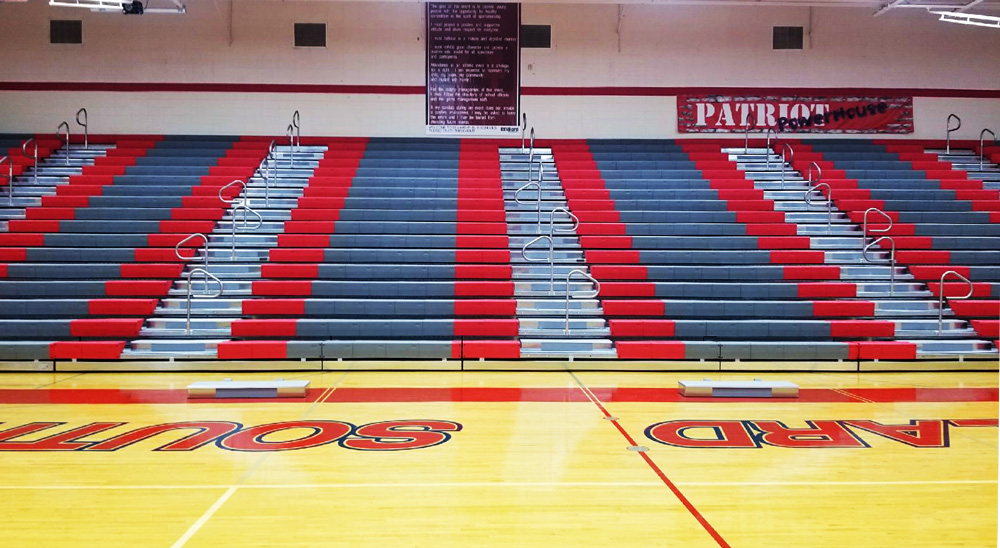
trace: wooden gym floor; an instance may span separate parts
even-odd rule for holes
[[[780,378],[803,386],[799,400],[693,400],[677,395],[678,379],[702,379],[706,374],[655,373],[331,372],[303,374],[0,374],[0,544],[3,548],[352,546],[427,547],[639,547],[926,548],[997,546],[998,440],[997,373],[711,374],[712,379]],[[190,381],[222,379],[306,378],[313,388],[303,401],[187,401],[184,389]]]

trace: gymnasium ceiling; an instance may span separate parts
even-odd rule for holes
[[[715,7],[749,6],[766,7],[837,7],[869,10],[874,16],[882,16],[896,11],[911,10],[923,10],[932,16],[951,22],[972,24],[1000,29],[1000,0],[520,0],[523,3],[570,4],[608,4],[627,5],[634,4]],[[218,9],[237,0],[144,0],[146,13],[184,13],[186,2],[212,2]],[[84,8],[91,7],[102,8],[108,11],[120,11],[122,5],[133,3],[116,0],[49,0],[49,4]],[[353,2],[422,2],[425,0],[349,0]],[[344,2],[348,0],[273,0],[283,2]],[[0,0],[0,2],[24,2],[29,0]],[[465,0],[470,1],[489,1],[485,0]],[[46,0],[31,0],[38,2]]]

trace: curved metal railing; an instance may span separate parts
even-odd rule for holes
[[[822,179],[822,169],[817,162],[813,161],[809,167],[807,178],[807,183],[813,184],[820,183]],[[817,169],[816,170],[816,179],[813,179],[813,168]]]
[[[528,166],[527,179],[530,181],[532,178],[532,174],[534,159],[534,149],[535,131],[533,127],[530,130],[530,137],[528,155]]]
[[[956,271],[950,270],[942,274],[939,281],[938,337],[943,333],[943,313],[945,294],[945,280],[950,274],[958,278],[966,283],[969,288],[968,292],[965,296],[957,297],[949,297],[955,300],[963,300],[971,298],[974,292],[974,286],[971,281]]]
[[[260,228],[263,223],[263,216],[255,210],[249,207],[246,202],[241,200],[233,206],[232,210],[231,225],[231,261],[235,261],[237,257],[236,254],[236,234],[237,230],[247,232],[251,232]],[[243,211],[242,226],[237,228],[237,210]],[[250,228],[248,221],[248,214],[253,214],[256,218],[256,224]]]
[[[225,185],[219,189],[218,196],[220,200],[224,203],[228,204],[232,204],[243,201],[238,196],[243,193],[245,193],[247,188],[247,184],[243,180],[237,179]],[[224,191],[231,187],[237,185],[242,186],[242,189],[238,195],[237,193],[237,197],[232,200],[228,200],[224,195]]]
[[[263,218],[259,213],[247,205],[247,200],[237,197],[232,200],[228,200],[224,195],[224,191],[229,188],[236,185],[242,186],[241,194],[245,193],[248,185],[242,180],[237,179],[220,188],[218,193],[221,201],[228,204],[232,204],[231,233],[231,255],[230,260],[236,260],[236,234],[237,230],[246,231],[254,231],[261,227],[263,223]],[[248,214],[253,214],[257,219],[257,224],[251,228],[248,228]],[[238,210],[243,211],[242,227],[238,229],[236,219]]]
[[[833,204],[831,187],[826,183],[818,182],[818,183],[810,187],[805,193],[804,201],[807,209],[811,208],[812,202],[812,193],[818,191],[821,187],[825,187],[827,191],[827,202],[826,202],[828,213],[828,228],[827,233],[828,235],[832,233],[832,212]]]
[[[535,200],[537,221],[537,234],[541,234],[541,213],[542,193],[540,181],[530,181],[524,185],[523,185],[516,190],[514,195],[514,199],[517,204],[524,205],[531,205],[530,203],[522,202],[519,198],[519,193],[532,187],[537,188],[537,199]]]
[[[862,251],[863,258],[866,262],[873,263],[877,263],[882,261],[875,260],[869,257],[867,253],[870,248],[878,244],[883,240],[887,240],[890,244],[890,255],[889,259],[890,265],[890,295],[894,295],[896,256],[896,248],[894,240],[891,236],[882,236],[865,245]]]
[[[954,114],[949,114],[946,121],[946,154],[950,154],[950,136],[952,132],[956,131],[961,128],[961,118]],[[951,126],[951,122],[953,118],[958,124],[953,128]]]
[[[550,295],[554,294],[554,245],[553,238],[547,235],[540,235],[525,244],[524,245],[521,250],[521,257],[527,262],[548,262],[550,267],[550,284],[549,293]],[[548,240],[548,255],[546,259],[532,259],[527,256],[527,250],[537,242],[543,240]]]
[[[773,128],[768,127],[765,134],[766,140],[766,168],[769,169],[770,163],[771,141],[771,136],[773,133],[776,146],[777,144],[778,136],[778,132]]]
[[[984,137],[987,132],[992,136],[994,141],[996,141],[996,134],[991,130],[985,127],[980,134],[979,146],[980,156],[980,163],[979,168],[981,172],[984,167],[985,154],[984,143]]]
[[[38,144],[36,138],[30,138],[22,144],[22,151],[24,156],[29,157],[27,150],[29,144],[33,144],[32,166],[33,170],[33,183],[38,184]]]
[[[263,173],[265,186],[265,207],[269,207],[269,189],[271,182],[276,183],[278,174],[277,159],[275,151],[276,145],[276,140],[272,140],[269,146],[268,151],[265,157],[265,168]]]
[[[863,215],[863,226],[861,245],[862,249],[865,248],[867,237],[869,233],[882,234],[889,232],[893,226],[893,218],[878,208],[872,207],[867,209],[866,209]],[[875,213],[880,215],[888,221],[888,225],[883,229],[868,229],[868,219],[870,214]]]
[[[556,233],[575,233],[579,226],[580,222],[578,217],[567,209],[562,207],[557,207],[552,210],[550,215],[549,230],[549,235],[552,236]],[[569,229],[556,230],[555,226],[555,216],[558,211],[564,213],[572,219],[574,225]]]
[[[295,150],[297,153],[301,145],[301,138],[300,117],[300,113],[297,109],[293,114],[291,123],[295,130],[296,137],[295,144]]]
[[[527,129],[527,117],[526,113],[522,113],[522,117],[521,140],[521,149],[522,153],[526,151],[525,146],[525,133]]]
[[[285,137],[288,137],[288,167],[295,169],[295,126],[288,124],[288,126],[285,130]]]
[[[530,205],[530,203],[522,202],[519,198],[519,193],[532,187],[534,187],[540,190],[538,183],[534,181],[530,181],[520,187],[515,191],[514,198],[515,202],[521,205]]]
[[[6,161],[8,165],[7,184],[8,187],[9,205],[13,205],[13,164],[12,159],[8,156],[0,157],[0,167]]]
[[[183,245],[189,241],[197,238],[201,238],[203,242],[203,268],[207,270],[209,266],[209,256],[208,252],[209,242],[208,237],[201,233],[194,233],[179,241],[175,246],[175,255],[181,260],[186,261],[190,261],[197,258],[197,254],[190,256],[185,256],[181,254],[181,249]]]
[[[63,120],[57,128],[56,133],[58,137],[59,133],[59,130],[65,126],[65,163],[68,167],[70,164],[70,141],[71,137],[69,124]]]
[[[571,297],[570,284],[571,278],[575,275],[581,276],[591,281],[595,285],[592,293],[572,295],[575,298],[597,298],[600,293],[601,286],[599,281],[583,270],[577,269],[573,269],[566,275],[565,292],[565,324],[564,333],[568,334],[570,325],[569,313],[570,309],[570,295]]]
[[[192,288],[192,279],[195,274],[201,274],[204,278],[204,287],[205,291],[202,296],[204,298],[216,298],[221,296],[224,291],[224,284],[219,278],[202,268],[196,268],[189,271],[186,276],[187,280],[186,313],[186,327],[185,331],[187,335],[191,335],[191,318],[193,289]],[[218,284],[218,291],[212,294],[207,292],[209,278]]]
[[[745,132],[744,153],[748,153],[749,149],[749,135],[751,131],[757,128],[756,124],[756,120],[752,120],[750,116],[748,116],[747,121],[745,128]]]
[[[84,147],[85,149],[89,148],[89,127],[88,123],[89,117],[86,108],[80,108],[76,114],[76,123],[83,128],[84,142]],[[81,121],[81,113],[83,116],[83,121]]]
[[[783,189],[785,181],[786,164],[790,167],[794,160],[794,149],[790,144],[782,142],[781,145],[781,157],[782,161],[781,172],[780,188]]]

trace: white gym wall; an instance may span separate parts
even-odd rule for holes
[[[424,135],[424,96],[418,93],[374,94],[366,86],[424,86],[423,4],[410,2],[364,2],[236,0],[232,11],[233,44],[228,44],[228,1],[191,0],[186,15],[127,16],[48,6],[46,0],[32,0],[24,4],[0,3],[0,82],[238,84],[308,84],[358,86],[363,93],[301,93],[0,91],[0,132],[51,132],[81,106],[87,106],[94,133],[175,133],[282,134],[293,109],[302,111],[304,133],[326,135]],[[921,10],[897,10],[875,19],[870,10],[851,8],[699,7],[625,4],[620,37],[618,5],[525,3],[521,22],[552,25],[552,50],[522,50],[523,109],[542,137],[677,137],[675,97],[594,95],[593,87],[644,88],[723,87],[754,88],[871,88],[993,91],[1000,89],[1000,31],[943,23]],[[1000,98],[938,97],[937,91],[914,98],[916,138],[941,138],[946,114],[959,113],[965,124],[958,138],[974,138],[982,127],[1000,128]],[[328,23],[327,49],[293,49],[293,22]],[[49,19],[83,19],[83,45],[49,45]],[[807,28],[806,50],[771,51],[771,26],[800,25]],[[532,87],[576,88],[564,95],[531,95]]]

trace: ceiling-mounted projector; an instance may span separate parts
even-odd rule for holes
[[[127,3],[123,3],[122,6],[123,13],[126,14],[142,15],[144,12],[144,5],[138,0],[134,0],[131,4]]]

